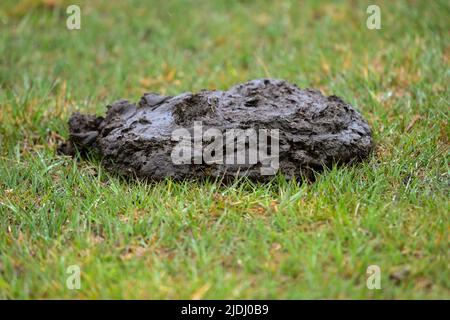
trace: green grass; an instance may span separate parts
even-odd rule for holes
[[[366,29],[367,7],[372,1],[153,1],[77,1],[82,11],[81,31],[67,31],[65,7],[72,1],[0,1],[0,298],[369,298],[450,298],[448,242],[449,238],[449,113],[450,7],[447,1],[375,1],[381,8],[382,30]],[[73,111],[104,113],[106,105],[119,98],[137,100],[144,91],[172,94],[206,88],[225,89],[236,83],[268,76],[285,79],[304,87],[315,87],[327,94],[337,94],[358,108],[371,125],[377,145],[374,155],[363,165],[331,169],[319,176],[315,183],[277,179],[263,186],[244,181],[225,187],[212,182],[198,183],[165,181],[153,184],[125,181],[104,171],[99,163],[59,157],[54,152],[60,137],[67,138],[67,119]],[[368,290],[366,269],[370,264],[381,267],[381,290]],[[81,290],[68,290],[66,268],[71,265],[81,266]]]

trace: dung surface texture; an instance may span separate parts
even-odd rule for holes
[[[164,96],[151,93],[145,94],[137,104],[122,100],[109,105],[105,117],[74,113],[69,120],[70,138],[58,147],[59,154],[73,155],[91,150],[100,155],[103,165],[109,170],[134,177],[159,180],[169,177],[176,179],[207,178],[233,178],[237,176],[246,176],[254,180],[268,180],[277,172],[287,177],[312,177],[314,173],[336,164],[358,163],[369,156],[373,146],[371,131],[367,123],[353,107],[336,96],[326,97],[316,90],[300,88],[283,80],[259,79],[234,86],[226,91],[201,91],[197,93],[185,93],[175,96]],[[245,152],[244,159],[236,160]]]

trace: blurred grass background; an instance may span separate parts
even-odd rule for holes
[[[449,213],[449,114],[450,4],[446,1],[124,1],[1,0],[0,13],[0,298],[449,298],[448,247]],[[100,164],[57,157],[54,152],[56,144],[67,135],[67,119],[73,111],[104,113],[106,105],[121,97],[136,101],[145,91],[170,94],[207,89],[225,89],[236,83],[263,77],[283,78],[302,87],[316,87],[326,94],[337,94],[360,110],[373,128],[377,149],[370,161],[360,166],[329,170],[315,184],[278,180],[265,186],[246,182],[225,188],[213,183],[176,183],[170,180],[155,184],[129,183],[102,171]],[[382,269],[382,291],[366,289],[366,268],[373,263]],[[67,266],[77,264],[82,269],[82,289],[70,290],[65,286]],[[74,3],[81,7],[81,30],[66,29],[66,7]],[[366,29],[367,8],[371,4],[380,5],[382,30]]]

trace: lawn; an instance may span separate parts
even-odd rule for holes
[[[385,299],[450,299],[449,253],[449,160],[450,6],[448,1],[126,1],[76,1],[81,8],[81,30],[66,29],[67,6],[75,1],[1,0],[0,13],[0,298],[37,298],[262,299],[344,298]],[[73,111],[104,113],[106,105],[122,97],[136,101],[148,91],[170,94],[207,89],[226,89],[236,83],[263,77],[283,78],[302,87],[319,88],[325,95],[336,94],[356,107],[371,124],[377,148],[367,162],[350,167],[332,168],[317,176],[316,182],[288,181],[279,176],[266,185],[241,180],[225,187],[214,182],[158,182],[126,181],[104,170],[97,159],[92,161],[56,156],[55,149],[60,139],[68,137],[67,119]],[[376,3],[381,8],[381,30],[366,28],[367,6]],[[369,265],[378,265],[381,272],[381,290],[371,290],[366,286]],[[71,289],[66,284],[72,265],[78,266],[81,273],[80,289]]]

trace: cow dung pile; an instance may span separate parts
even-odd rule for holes
[[[368,157],[373,147],[371,131],[367,123],[353,107],[335,95],[326,97],[317,90],[300,88],[283,80],[259,79],[233,86],[228,91],[206,90],[195,93],[185,93],[175,96],[166,96],[153,93],[145,93],[138,103],[121,100],[109,105],[105,117],[75,113],[69,119],[70,138],[58,147],[59,154],[71,155],[93,151],[101,157],[102,163],[108,170],[134,177],[160,180],[170,176],[174,179],[217,178],[234,178],[243,175],[253,180],[268,180],[275,174],[281,174],[288,178],[297,177],[312,177],[314,173],[336,164],[345,164],[358,162]]]

